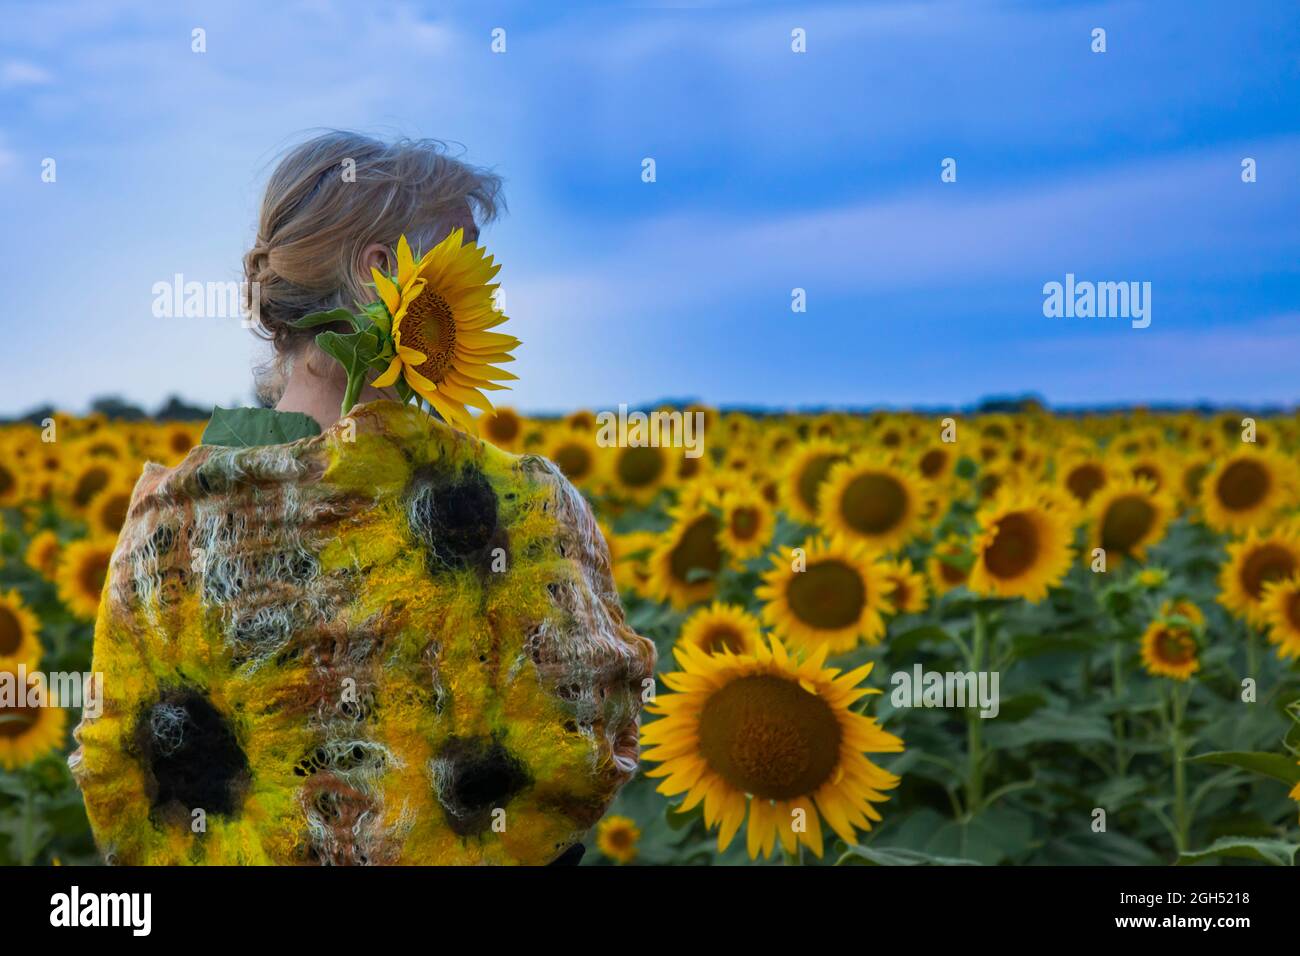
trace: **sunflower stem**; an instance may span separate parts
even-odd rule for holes
[[[1126,726],[1123,712],[1117,707],[1113,720],[1116,745],[1116,766],[1118,775],[1123,776],[1126,772],[1129,758],[1126,742]],[[1112,643],[1112,696],[1117,703],[1123,700],[1125,691],[1123,667],[1123,650],[1119,640]]]
[[[1246,629],[1247,633],[1246,652],[1247,675],[1258,684],[1258,649],[1256,628],[1247,623]]]
[[[345,392],[341,406],[341,417],[346,417],[356,403],[364,382],[363,373],[354,375],[349,375]]]
[[[1171,719],[1169,727],[1174,783],[1174,820],[1176,851],[1181,854],[1186,851],[1189,845],[1190,822],[1188,813],[1185,756],[1186,758],[1187,742],[1182,732],[1184,701],[1180,687],[1175,684],[1171,687],[1170,696]]]
[[[973,818],[983,806],[983,752],[979,711],[973,707],[966,710],[968,730],[968,757],[966,799],[965,803],[967,819]],[[975,612],[972,641],[968,663],[970,671],[978,675],[983,665],[986,652],[987,622],[984,609],[978,607]]]

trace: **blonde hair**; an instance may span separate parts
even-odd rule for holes
[[[306,314],[371,301],[376,296],[360,273],[362,253],[375,242],[391,247],[404,232],[417,253],[441,240],[466,210],[476,223],[490,222],[504,206],[500,177],[449,156],[444,143],[434,140],[401,139],[388,143],[355,132],[328,131],[297,146],[284,155],[269,178],[260,209],[256,240],[244,257],[246,306],[256,318],[255,331],[270,342],[275,353],[271,364],[257,370],[258,389],[264,401],[275,401],[290,365],[321,329],[297,330],[289,324]]]

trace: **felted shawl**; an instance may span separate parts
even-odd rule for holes
[[[612,581],[609,553],[584,499],[548,460],[510,455],[398,403],[374,401],[315,438],[253,448],[198,447],[176,468],[148,465],[138,483],[110,567],[95,633],[93,669],[105,676],[102,714],[82,720],[72,761],[98,845],[110,863],[371,864],[547,863],[581,840],[637,766],[640,709],[653,684],[654,645],[628,628]]]

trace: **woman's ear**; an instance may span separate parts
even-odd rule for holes
[[[363,249],[358,262],[359,274],[363,282],[368,283],[372,281],[371,269],[375,268],[384,273],[391,273],[395,268],[395,263],[391,261],[392,251],[386,246],[380,243],[372,243]]]

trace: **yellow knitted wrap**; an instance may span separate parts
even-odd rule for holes
[[[322,435],[289,444],[247,448],[198,447],[177,468],[145,467],[113,557],[95,631],[94,670],[105,675],[103,714],[82,720],[72,763],[100,849],[110,862],[129,864],[385,864],[546,863],[583,838],[636,768],[640,709],[652,683],[654,646],[627,627],[612,579],[608,551],[585,502],[550,462],[535,456],[517,457],[453,430],[413,408],[377,401],[360,407]]]

